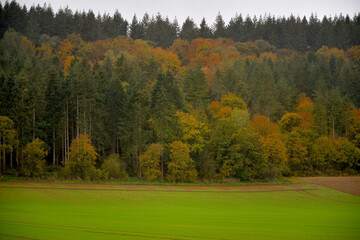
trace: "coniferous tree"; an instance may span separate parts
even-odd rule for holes
[[[71,10],[67,7],[64,9],[60,8],[55,17],[55,28],[57,32],[57,35],[61,38],[65,38],[67,35],[72,33],[74,24],[73,21],[73,14]]]
[[[188,17],[187,18],[183,24],[181,30],[180,35],[178,36],[184,40],[186,40],[190,42],[195,39],[198,38],[199,34],[199,31],[196,25],[193,21],[193,20]]]
[[[188,68],[185,74],[184,85],[184,90],[185,100],[186,100],[193,105],[192,106],[196,109],[200,109],[204,108],[207,104],[208,100],[208,89],[206,79],[204,74],[200,67],[196,67],[198,68]]]
[[[47,104],[46,109],[47,117],[49,125],[49,130],[48,136],[51,136],[52,148],[52,164],[55,165],[56,163],[56,148],[57,132],[58,126],[61,116],[62,118],[62,113],[61,109],[63,104],[62,103],[62,94],[60,88],[60,84],[59,73],[55,67],[51,67],[48,71],[47,75],[48,81],[47,79],[46,100],[45,98]]]
[[[208,25],[207,24],[205,18],[203,18],[200,24],[199,35],[200,37],[205,38],[211,38],[212,36],[212,32]]]
[[[243,33],[243,19],[241,13],[239,16],[235,16],[235,18],[232,18],[229,23],[227,28],[228,34],[228,36],[234,40],[235,41],[240,41],[241,37]]]
[[[213,28],[214,30],[214,38],[226,38],[228,35],[225,23],[220,13],[219,13],[216,18]]]
[[[132,22],[129,28],[130,30],[130,37],[135,40],[136,39],[144,39],[145,29],[143,23],[139,22],[138,21],[136,15],[133,16]]]

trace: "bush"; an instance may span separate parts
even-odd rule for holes
[[[121,159],[119,155],[120,154],[112,154],[106,158],[101,167],[105,175],[105,178],[108,179],[120,179],[122,180],[128,178],[128,175],[126,171],[126,165]]]
[[[36,177],[41,175],[44,170],[45,166],[45,157],[47,156],[48,152],[44,150],[44,145],[46,144],[39,139],[37,137],[35,140],[30,143],[27,144],[22,151],[22,157],[20,170],[23,175],[26,176]]]

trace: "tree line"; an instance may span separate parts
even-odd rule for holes
[[[227,38],[198,38],[191,41],[176,39],[167,50],[153,45],[148,41],[121,36],[115,38],[91,42],[83,40],[80,34],[70,34],[64,39],[43,34],[36,41],[12,30],[8,30],[0,41],[0,143],[2,172],[31,176],[82,179],[123,179],[134,177],[150,181],[157,179],[172,181],[198,181],[267,180],[289,175],[354,174],[360,170],[360,114],[358,108],[360,104],[360,45],[344,50],[324,46],[316,51],[300,52],[288,49],[279,49],[264,40],[243,43]]]
[[[237,15],[230,20],[227,25],[219,12],[214,23],[209,25],[203,17],[199,27],[189,16],[180,27],[176,18],[172,21],[158,14],[154,16],[145,15],[139,20],[135,14],[131,22],[123,18],[120,12],[116,10],[112,16],[106,13],[96,15],[91,9],[87,12],[76,11],[75,13],[67,7],[56,12],[48,5],[34,5],[28,9],[14,0],[10,2],[6,1],[3,7],[0,2],[0,39],[8,28],[12,28],[32,39],[37,39],[43,34],[51,36],[57,36],[63,39],[69,34],[78,32],[85,41],[93,41],[110,38],[114,38],[119,35],[128,36],[134,39],[141,39],[151,41],[156,46],[166,48],[170,46],[176,38],[191,41],[197,38],[230,38],[236,41],[244,42],[262,39],[279,48],[293,49],[299,51],[315,51],[323,46],[333,47],[344,49],[360,44],[360,15],[356,13],[353,17],[340,15],[332,17],[324,16],[321,20],[313,13],[309,18],[290,15],[289,17],[276,17],[271,14],[257,17]]]

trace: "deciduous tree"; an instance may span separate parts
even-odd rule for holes
[[[84,180],[88,180],[93,178],[92,174],[96,171],[95,168],[95,161],[97,158],[97,154],[94,148],[91,144],[91,141],[87,135],[81,134],[77,138],[73,139],[70,146],[69,159],[66,166],[70,173],[71,177],[80,178]]]
[[[195,182],[197,178],[197,172],[195,168],[194,163],[189,154],[190,150],[187,144],[185,144],[180,141],[175,141],[169,144],[170,152],[170,161],[167,165],[168,169],[167,180],[173,182],[184,181]]]
[[[148,149],[139,157],[141,170],[142,175],[144,176],[147,181],[151,181],[161,176],[160,161],[161,158],[163,154],[164,149],[162,145],[157,143],[152,143],[154,144],[150,145]]]

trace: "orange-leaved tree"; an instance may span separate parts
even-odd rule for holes
[[[286,165],[288,159],[287,154],[287,150],[285,144],[281,139],[279,135],[275,134],[272,134],[267,136],[260,136],[259,140],[260,144],[260,150],[264,161],[267,166],[263,173],[265,178],[271,179],[278,178],[282,172],[288,175],[288,171]]]
[[[299,102],[296,108],[296,112],[301,116],[302,116],[307,127],[308,126],[312,126],[313,124],[313,118],[314,104],[310,97],[303,97]]]
[[[286,166],[287,160],[287,150],[284,142],[281,140],[278,126],[270,121],[268,117],[258,115],[254,115],[250,123],[250,125],[254,131],[254,132],[258,134],[260,146],[260,153],[263,163],[259,165],[261,168],[260,173],[264,179],[271,179],[278,178],[282,172],[288,175],[288,170]]]
[[[269,118],[267,117],[255,114],[250,122],[250,125],[255,132],[262,136],[266,136],[274,134],[279,134],[279,129],[277,125],[271,122]]]
[[[356,109],[355,108],[354,113],[351,119],[351,123],[349,129],[349,140],[356,146],[360,148],[360,109]]]

